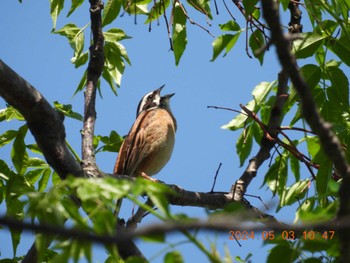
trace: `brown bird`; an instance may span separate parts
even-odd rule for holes
[[[173,150],[175,139],[175,134],[177,127],[176,121],[170,109],[169,100],[175,94],[170,94],[163,96],[159,94],[165,85],[143,96],[138,106],[136,119],[121,147],[117,158],[113,173],[119,175],[128,175],[132,177],[141,176],[153,181],[158,181],[149,177],[158,173],[166,164],[169,160]]]

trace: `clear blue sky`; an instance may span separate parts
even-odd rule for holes
[[[261,81],[272,81],[276,79],[279,68],[273,49],[265,58],[264,66],[260,68],[259,61],[248,58],[245,52],[245,43],[243,35],[237,45],[225,58],[219,57],[215,62],[211,62],[213,38],[201,29],[188,23],[188,45],[179,66],[175,66],[173,55],[170,51],[164,20],[159,27],[154,22],[152,32],[148,33],[148,26],[143,24],[144,18],[139,16],[137,25],[133,24],[134,17],[126,15],[115,22],[111,26],[121,28],[133,39],[123,41],[132,63],[132,67],[127,65],[117,97],[112,93],[106,83],[102,82],[103,99],[97,97],[97,113],[96,134],[108,135],[112,129],[125,136],[134,120],[137,104],[144,94],[166,83],[165,93],[176,93],[171,102],[173,112],[177,119],[178,127],[175,148],[170,162],[156,178],[171,184],[176,184],[188,190],[208,192],[211,188],[214,175],[219,163],[223,163],[215,190],[220,191],[229,191],[231,186],[242,173],[246,165],[240,168],[234,145],[241,131],[233,132],[219,128],[237,115],[231,112],[207,109],[207,105],[223,106],[238,109],[240,103],[244,104],[252,99],[251,91]],[[66,39],[59,35],[51,34],[52,22],[49,13],[49,1],[25,1],[21,4],[14,0],[3,0],[0,12],[0,58],[41,92],[49,102],[58,101],[65,104],[73,104],[75,111],[83,113],[83,93],[72,96],[86,67],[76,70],[69,60],[73,54]],[[266,255],[266,247],[261,247],[261,241],[245,241],[240,248],[235,242],[228,240],[229,234],[219,234],[206,232],[199,235],[201,241],[208,245],[215,242],[221,254],[224,255],[224,244],[228,245],[231,255],[244,257],[251,251],[255,253],[253,262]],[[70,1],[66,1],[66,6],[58,20],[57,29],[71,21],[81,28],[90,21],[87,3],[68,19],[64,18],[69,8]],[[256,178],[248,189],[248,193],[261,196],[267,203],[277,204],[277,199],[271,199],[271,193],[260,187],[268,164],[265,163]],[[66,118],[65,124],[68,142],[80,153],[80,131],[82,123]],[[199,262],[207,262],[206,258],[193,245],[182,245],[176,248],[183,252],[186,263],[194,258]],[[117,153],[99,153],[97,157],[98,166],[105,172],[112,172]],[[1,229],[0,234],[0,258],[12,257],[11,241],[6,229]],[[214,16],[215,22],[209,30],[216,36],[221,35],[217,25],[230,20],[221,2],[219,4],[220,16]],[[164,246],[140,243],[141,250],[150,259]],[[203,209],[193,208],[173,207],[173,211],[177,213],[185,212],[192,216],[204,217]],[[32,243],[33,237],[30,233],[25,235],[19,247],[18,255],[23,255]],[[94,262],[103,262],[106,256],[103,248],[98,245],[94,252]],[[193,19],[209,28],[204,16],[200,16],[188,7],[189,14]],[[187,239],[180,235],[172,235],[167,238],[167,243],[175,243]],[[15,123],[1,123],[0,134],[11,128],[16,127]],[[2,158],[9,158],[10,146],[0,150]],[[231,9],[238,20],[243,21],[237,9],[232,4]],[[293,214],[288,217],[282,213],[276,218],[293,221]],[[249,199],[255,205],[262,208],[262,204],[257,200]],[[5,214],[5,206],[0,205],[0,215]],[[153,262],[162,262],[163,255],[155,258]],[[0,98],[0,108],[5,107],[5,102]],[[149,217],[148,222],[153,222],[155,218]],[[89,28],[86,32],[86,38],[90,35]]]

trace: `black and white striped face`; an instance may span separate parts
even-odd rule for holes
[[[163,89],[165,85],[164,85],[159,88],[155,90],[144,95],[140,102],[139,102],[137,110],[137,118],[141,112],[157,108],[162,108],[167,109],[169,112],[170,110],[169,102],[170,98],[175,94],[169,94],[162,97],[161,97],[160,93],[162,89]]]

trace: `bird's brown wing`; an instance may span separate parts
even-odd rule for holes
[[[147,149],[146,150],[147,145],[145,142],[145,135],[143,130],[142,125],[146,118],[149,111],[147,111],[140,114],[131,128],[127,137],[124,141],[120,149],[116,162],[113,173],[115,174],[119,174],[133,176],[137,176],[138,168],[141,161],[143,160],[145,155],[146,155]]]

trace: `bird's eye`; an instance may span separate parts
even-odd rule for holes
[[[154,96],[153,94],[152,94],[148,96],[148,100],[153,100]]]

